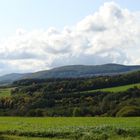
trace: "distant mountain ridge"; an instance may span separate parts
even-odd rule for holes
[[[106,64],[102,65],[72,65],[64,66],[47,70],[31,73],[22,73],[24,74],[14,73],[6,75],[0,77],[0,84],[4,84],[11,83],[14,81],[24,79],[34,79],[34,78],[38,79],[55,78],[67,78],[84,77],[98,76],[107,75],[111,75],[124,73],[134,71],[140,70],[140,65],[130,66],[123,65],[117,64]]]
[[[29,74],[24,74],[14,73],[10,73],[12,74],[8,74],[6,75],[0,76],[0,85],[3,85],[11,83],[14,81],[21,79]]]

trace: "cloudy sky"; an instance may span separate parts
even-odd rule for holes
[[[140,64],[140,0],[116,0],[112,1],[102,0],[41,0],[0,0],[0,17],[1,21],[0,26],[0,75],[16,72],[29,72],[47,69],[60,66],[67,65],[82,64],[93,65],[109,63],[115,63],[131,65]]]

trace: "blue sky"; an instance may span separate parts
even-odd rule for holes
[[[0,37],[3,37],[11,35],[15,32],[17,28],[23,28],[28,30],[37,29],[46,29],[52,26],[62,29],[65,26],[70,25],[70,26],[74,24],[82,19],[86,16],[90,14],[92,14],[105,2],[109,0],[0,0]],[[113,0],[117,3],[122,7],[134,11],[138,11],[140,8],[140,0]]]
[[[140,50],[140,0],[116,0],[112,1],[106,0],[0,0],[0,75],[16,72],[23,73],[44,70],[65,65],[96,65],[108,63],[116,63],[130,65],[140,65],[140,56],[139,58]]]

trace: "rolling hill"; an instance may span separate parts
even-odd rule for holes
[[[10,74],[8,74],[0,77],[0,85],[4,85],[12,82],[23,78],[25,75],[27,76],[27,74],[12,73]]]
[[[103,65],[73,65],[60,67],[56,68],[46,71],[40,71],[32,74],[27,77],[30,78],[61,78],[78,77],[89,77],[94,76],[107,75],[111,75],[123,73],[133,71],[140,70],[140,66],[128,66],[116,64],[107,64]]]
[[[128,72],[140,70],[140,66],[139,65],[133,66],[129,66],[117,64],[105,64],[103,65],[74,65],[64,66],[56,68],[55,68],[48,70],[41,71],[33,73],[21,74],[16,73],[5,75],[0,77],[0,84],[4,84],[11,83],[14,81],[22,79],[34,79],[34,78],[38,79],[55,78],[67,78],[84,77],[88,77],[104,75],[114,75]]]

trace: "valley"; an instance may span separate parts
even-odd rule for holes
[[[55,78],[40,79],[34,78],[27,78],[13,81],[11,84],[5,85],[0,87],[0,140],[50,140],[48,139],[56,140],[109,140],[132,140],[130,139],[136,140],[140,139],[140,78],[140,71],[133,71],[130,72],[112,75],[103,75],[87,77]]]

